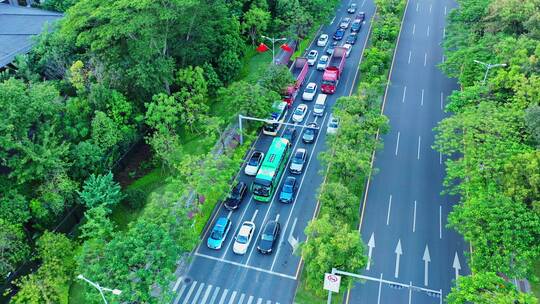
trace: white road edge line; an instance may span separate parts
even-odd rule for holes
[[[412,302],[412,288],[409,288],[409,296],[408,298],[409,302],[407,303],[411,304]],[[412,286],[412,282],[411,280],[409,286]],[[441,297],[442,299],[442,296]]]
[[[443,38],[445,38],[445,26],[443,29]]]
[[[440,164],[442,164],[442,152],[440,152],[440,159],[439,157],[440,160]]]
[[[444,14],[446,17],[447,13],[447,6],[444,6]]]
[[[429,14],[433,13],[432,12],[432,4],[430,4],[429,7]]]
[[[398,134],[396,144],[395,154],[396,156],[398,155],[399,145],[400,136],[400,132],[398,130]]]
[[[420,11],[419,10],[419,2],[417,2],[416,8],[416,12]]]
[[[427,64],[427,52],[425,52],[424,62],[424,66],[428,65]]]
[[[427,35],[429,38],[430,31],[430,27],[428,24],[427,29]]]
[[[444,101],[443,92],[441,92],[440,97],[440,105],[442,111],[444,107]]]
[[[420,150],[421,140],[421,136],[419,136],[418,139],[418,144],[417,157],[418,161],[420,158]]]
[[[276,272],[271,271],[257,267],[247,265],[232,261],[221,258],[219,258],[200,253],[196,252],[195,255],[198,256],[209,259],[213,260],[218,261],[236,266],[261,272],[286,278],[293,280],[297,280],[294,276],[288,275],[282,273]]]
[[[390,215],[391,211],[392,201],[392,195],[389,196],[388,209],[387,214],[386,225],[389,226]]]
[[[411,59],[412,51],[409,51],[408,62],[409,65],[411,61]]]
[[[362,5],[361,3],[361,7],[363,7],[366,1],[367,0],[363,0]]]
[[[402,103],[406,102],[405,101],[407,87],[405,85],[403,91]]]
[[[442,205],[440,205],[439,208],[439,236],[441,240],[442,238]]]
[[[416,216],[417,202],[415,199],[414,204],[413,220],[413,225],[412,230],[413,234],[415,232],[416,218]]]
[[[415,33],[415,27],[416,27],[414,23],[413,26],[412,35],[416,34]]]
[[[330,24],[331,26],[334,22],[336,18],[336,16],[333,16],[335,17],[331,20]]]
[[[422,89],[421,92],[421,106],[423,106],[424,100],[424,89]]]
[[[381,295],[382,283],[382,279],[383,275],[381,272],[380,277],[378,292],[378,298],[377,303],[380,304]]]

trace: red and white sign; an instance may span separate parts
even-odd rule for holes
[[[324,289],[327,290],[337,293],[339,292],[339,289],[341,280],[341,276],[329,273],[325,273],[324,282]]]

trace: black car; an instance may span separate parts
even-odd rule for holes
[[[365,19],[365,12],[359,12],[356,17],[355,20],[355,21],[358,20],[359,22],[363,22]]]
[[[328,55],[332,55],[334,50],[337,45],[338,47],[338,43],[339,42],[335,41],[326,49],[326,52]]]
[[[333,39],[336,40],[342,40],[344,36],[345,32],[345,29],[340,28],[338,29],[337,29],[333,36]]]
[[[224,204],[225,208],[229,210],[236,210],[240,205],[246,192],[247,188],[247,187],[246,183],[242,182],[238,182],[233,188],[231,192],[227,197]]]
[[[362,26],[362,22],[356,20],[352,23],[351,28],[351,32],[356,33],[354,32],[359,32]]]
[[[295,128],[291,126],[289,127],[287,127],[281,137],[286,139],[289,140],[290,143],[294,142],[294,141],[296,137],[297,132]]]
[[[347,37],[346,42],[347,43],[353,45],[354,45],[357,40],[357,35],[356,33],[352,33]]]
[[[273,220],[266,223],[258,243],[257,248],[260,253],[265,254],[271,254],[274,246],[278,241],[280,233],[280,226],[279,222]]]
[[[348,8],[347,11],[348,13],[353,14],[356,12],[356,7],[357,7],[356,3],[351,3]]]
[[[313,123],[308,123],[303,133],[302,140],[305,143],[313,143],[315,140],[317,136],[318,132],[318,126],[316,123],[312,122]]]

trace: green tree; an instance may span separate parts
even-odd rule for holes
[[[101,206],[109,210],[115,206],[122,200],[123,196],[120,185],[113,180],[113,175],[110,171],[108,174],[102,175],[96,175],[92,174],[84,183],[82,190],[78,193],[84,205],[88,208],[93,208]]]
[[[86,211],[84,215],[85,219],[84,223],[81,227],[81,233],[80,237],[85,240],[92,239],[105,240],[109,241],[112,237],[114,232],[115,225],[108,217],[110,211],[103,205],[99,205]]]
[[[281,94],[285,91],[286,87],[294,83],[294,79],[292,75],[287,66],[283,65],[270,65],[264,74],[259,81],[259,84],[263,87],[267,89],[275,92]]]
[[[522,293],[516,290],[514,285],[507,282],[493,272],[480,272],[467,276],[463,276],[459,278],[456,284],[448,295],[446,301],[450,304],[464,304],[468,303],[483,304],[503,304],[510,303],[533,304],[538,301],[532,294]]]
[[[253,46],[255,45],[258,37],[261,32],[265,31],[269,23],[271,18],[270,13],[266,10],[259,7],[255,5],[251,5],[250,9],[244,13],[243,18],[244,20],[242,26],[243,30],[247,33],[250,38]]]
[[[504,165],[502,177],[502,187],[506,196],[512,198],[515,202],[522,203],[529,209],[533,210],[540,215],[540,150],[530,152],[517,155],[508,160],[508,162]]]
[[[0,209],[0,219],[8,223],[13,224],[19,224],[24,225],[30,218],[30,212],[28,202],[26,198],[22,195],[15,189],[12,189],[5,192],[0,199],[0,206],[2,206]]]
[[[527,129],[532,139],[538,148],[539,146],[540,148],[540,106],[538,105],[530,105],[532,106],[528,107],[525,113],[525,121]]]
[[[30,252],[30,249],[26,241],[26,237],[21,225],[12,224],[3,219],[0,219],[0,272],[4,278],[7,274],[7,273],[12,271],[23,261],[27,258]]]
[[[324,277],[324,273],[329,272],[334,267],[341,270],[355,273],[360,272],[367,262],[367,258],[364,254],[364,246],[356,230],[337,220],[331,219],[329,215],[325,214],[318,219],[311,221],[306,228],[305,232],[308,239],[301,247],[301,253],[305,262],[306,278],[306,286],[320,296],[324,295],[324,291],[322,288]],[[351,279],[343,277],[341,283],[345,286],[349,286]]]
[[[356,215],[358,212],[358,202],[360,201],[358,197],[349,191],[347,187],[340,183],[334,182],[325,183],[317,198],[321,204],[321,211],[327,213],[333,218],[339,221],[346,223],[354,222]]]
[[[275,92],[267,89],[258,84],[253,84],[243,81],[239,81],[230,85],[226,88],[221,89],[218,93],[219,99],[233,109],[237,109],[239,113],[247,116],[258,117],[267,117],[271,110],[273,102],[280,99],[280,96]]]

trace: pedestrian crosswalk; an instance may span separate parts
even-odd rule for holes
[[[183,285],[178,292],[173,303],[174,304],[279,304],[279,302],[274,302],[270,300],[243,293],[239,291],[223,288],[202,282],[192,281],[191,283]]]

